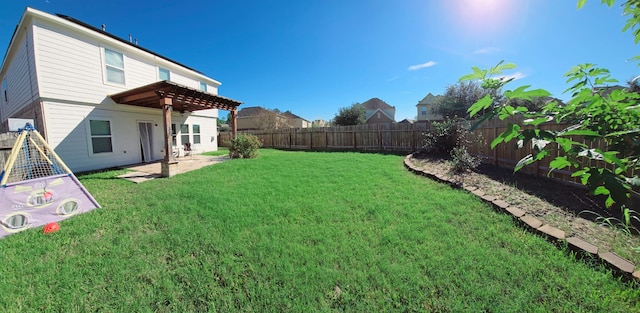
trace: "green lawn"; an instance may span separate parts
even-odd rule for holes
[[[122,172],[114,171],[80,176],[81,181],[104,207],[62,222],[60,232],[45,236],[38,228],[0,239],[0,306],[3,312],[181,312],[204,311],[229,312],[459,312],[463,311],[480,312],[640,312],[640,290],[613,278],[606,270],[573,259],[568,253],[514,225],[510,217],[496,212],[473,196],[430,181],[404,170],[400,156],[352,153],[320,153],[262,150],[259,159],[233,160],[167,179],[158,179],[138,185],[114,177]]]

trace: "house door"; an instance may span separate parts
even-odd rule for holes
[[[138,122],[139,133],[140,139],[141,162],[149,162],[153,160],[152,151],[152,141],[151,143],[153,123],[148,122]]]

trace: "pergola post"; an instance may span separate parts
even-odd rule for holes
[[[163,116],[164,138],[164,145],[165,155],[164,159],[161,163],[161,177],[170,177],[175,175],[178,171],[178,162],[173,155],[171,122],[172,102],[172,98],[160,98],[160,104],[162,108]]]
[[[231,116],[232,128],[232,137],[233,139],[237,139],[237,108],[233,108],[230,112]]]

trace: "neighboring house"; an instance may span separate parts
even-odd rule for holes
[[[289,119],[281,114],[275,112],[258,106],[252,107],[243,107],[238,113],[237,122],[238,130],[263,130],[270,129],[287,128],[291,127],[289,124]]]
[[[8,130],[8,118],[34,119],[34,125],[43,135],[48,143],[73,171],[85,171],[163,159],[163,175],[171,176],[176,168],[173,152],[187,142],[199,152],[217,150],[217,124],[218,109],[229,110],[234,117],[240,102],[217,96],[217,89],[221,83],[193,69],[99,29],[67,16],[50,14],[27,7],[10,41],[0,69],[2,94],[0,98],[0,114],[3,132]]]
[[[417,115],[418,121],[423,121],[428,120],[430,121],[443,120],[443,115],[432,113],[437,103],[442,96],[435,96],[431,93],[427,94],[417,105]]]
[[[282,113],[278,113],[278,111],[270,110],[256,106],[254,107],[246,107],[241,109],[238,113],[238,130],[261,130],[285,128],[304,128],[311,127],[311,123],[309,121],[294,114],[289,111]]]
[[[308,128],[312,126],[311,122],[297,115],[296,115],[289,111],[285,111],[287,112],[282,113],[282,115],[289,119],[289,125],[295,128]]]
[[[330,125],[331,124],[327,121],[322,119],[317,119],[312,122],[312,127],[329,127]]]
[[[388,104],[381,100],[377,98],[373,98],[361,104],[365,107],[366,119],[366,124],[391,123],[395,123],[395,107]]]
[[[397,123],[406,124],[413,124],[415,121],[412,119],[404,119],[400,121]]]

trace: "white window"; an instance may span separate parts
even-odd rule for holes
[[[8,103],[7,88],[7,81],[5,77],[2,82],[2,91],[4,98],[4,102],[7,103]]]
[[[427,108],[425,107],[421,107],[421,114],[422,116],[426,116],[427,114]]]
[[[170,72],[168,69],[160,68],[158,70],[159,80],[170,80]]]
[[[193,132],[193,144],[199,144],[201,143],[200,136],[200,125],[196,124],[194,124],[193,126],[192,124]]]
[[[182,124],[180,125],[181,139],[181,144],[183,145],[186,143],[190,142],[189,139],[189,125],[187,124]]]
[[[106,48],[104,49],[105,63],[106,81],[112,83],[123,85],[125,84],[124,59],[123,54]]]
[[[177,146],[176,138],[177,132],[176,124],[172,124],[171,127],[171,132],[172,146]]]
[[[204,82],[200,82],[200,90],[204,92],[207,92],[207,84]]]
[[[91,143],[92,153],[95,154],[104,153],[108,153],[113,152],[112,143],[112,135],[109,120],[89,120],[90,126]]]

